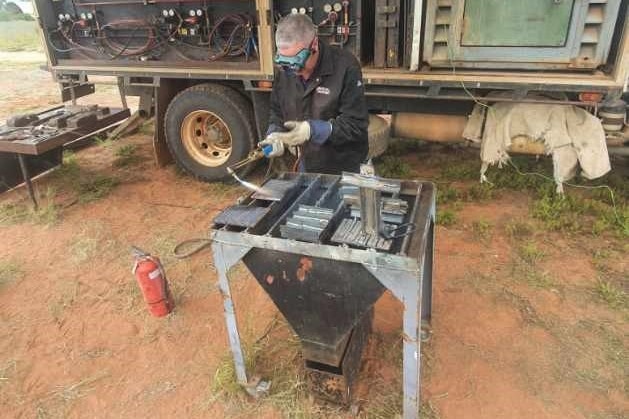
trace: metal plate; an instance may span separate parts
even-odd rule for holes
[[[381,238],[378,234],[368,234],[362,231],[362,226],[359,219],[351,219],[347,218],[342,220],[341,224],[337,229],[332,237],[331,241],[335,243],[344,244],[365,248],[373,248],[386,251],[391,248],[393,241]]]
[[[473,0],[465,0],[464,22],[461,45],[466,46],[479,46],[484,47],[495,46],[557,47],[565,45],[567,38],[574,1],[534,0],[519,1]]]
[[[252,196],[253,199],[272,201],[278,201],[287,194],[290,189],[296,185],[296,182],[293,180],[284,180],[272,179],[262,184],[262,192],[255,192]]]
[[[255,225],[268,213],[270,209],[266,207],[256,207],[252,206],[236,205],[226,209],[216,216],[213,221],[216,224],[226,225],[238,227],[251,227]]]

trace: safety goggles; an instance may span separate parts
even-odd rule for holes
[[[277,65],[281,66],[284,71],[295,72],[302,70],[305,66],[306,62],[311,54],[311,48],[304,48],[297,53],[293,56],[285,56],[278,53],[275,57],[274,61]]]

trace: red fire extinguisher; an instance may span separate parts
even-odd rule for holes
[[[174,303],[163,268],[158,258],[147,253],[136,247],[132,247],[132,252],[135,259],[133,271],[144,298],[152,315],[156,317],[162,317],[170,313],[174,307]]]

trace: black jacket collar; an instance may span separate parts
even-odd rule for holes
[[[318,64],[314,71],[313,75],[322,76],[329,75],[334,73],[334,63],[333,54],[331,48],[324,42],[318,39],[319,53],[320,55]]]

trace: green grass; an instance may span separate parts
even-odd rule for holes
[[[272,406],[281,412],[284,418],[324,418],[329,417],[324,406],[320,406],[309,400],[304,377],[303,362],[300,357],[299,352],[300,345],[297,337],[293,335],[280,337],[275,336],[280,324],[286,333],[286,323],[274,320],[265,336],[256,340],[244,337],[243,342],[243,349],[247,371],[258,375],[264,380],[271,380],[271,386],[269,392],[256,402],[247,396],[244,390],[236,380],[233,360],[230,352],[225,356],[215,371],[212,382],[210,403],[220,400],[226,404],[228,412],[233,409],[240,414],[245,414],[249,417],[255,417],[257,412],[267,406]]]
[[[534,226],[528,222],[513,221],[506,223],[504,229],[508,236],[514,239],[520,239],[527,238],[533,235],[534,231]]]
[[[517,256],[513,264],[512,275],[515,279],[526,283],[531,287],[544,289],[557,288],[557,283],[548,272],[540,270],[537,265],[547,255],[540,249],[534,241],[528,241],[516,248]]]
[[[552,161],[548,158],[537,159],[526,156],[513,156],[511,161],[514,165],[508,164],[501,168],[493,166],[488,169],[486,176],[491,185],[497,188],[502,188],[523,191],[552,191],[555,187],[554,181],[552,181],[553,174]],[[536,175],[524,175],[520,173],[533,173],[542,174],[544,177]],[[517,171],[513,166],[518,167]]]
[[[598,282],[595,288],[595,292],[599,299],[607,304],[610,308],[615,309],[625,309],[629,308],[629,303],[627,294],[621,289],[614,285],[612,282],[602,280]]]
[[[26,13],[10,13],[4,10],[0,10],[0,22],[26,21],[35,21],[34,17]]]
[[[86,203],[100,199],[106,196],[119,184],[119,180],[116,178],[104,175],[97,174],[87,179],[80,179],[78,183],[77,191],[79,198],[79,202]]]
[[[76,202],[85,203],[94,201],[105,197],[120,183],[117,178],[85,169],[80,166],[75,154],[71,152],[64,152],[63,164],[56,169],[50,176],[51,186],[46,187],[45,192],[37,193],[39,206],[38,210],[34,210],[30,201],[26,199],[15,202],[0,203],[0,225],[11,225],[26,222],[30,222],[42,225],[52,225],[58,222],[61,215],[60,206],[55,202],[58,194],[68,190],[76,197]]]
[[[56,190],[50,187],[42,194],[37,193],[38,209],[35,211],[29,198],[21,201],[5,203],[0,204],[0,225],[12,225],[25,222],[29,222],[41,225],[49,226],[57,223],[60,216],[59,206],[55,202]]]
[[[119,147],[114,154],[115,155],[114,166],[119,167],[126,167],[137,163],[140,159],[137,153],[137,146],[133,144],[128,144]]]
[[[412,170],[410,165],[398,157],[390,155],[387,155],[376,161],[375,160],[376,172],[380,177],[402,179],[411,177],[412,173]]]
[[[444,180],[456,181],[479,179],[480,177],[480,167],[481,165],[479,159],[471,159],[464,160],[457,160],[449,162],[440,170],[440,178]]]
[[[15,282],[19,280],[23,277],[24,273],[21,267],[17,262],[10,260],[4,260],[0,262],[0,289],[4,286]]]
[[[437,211],[436,219],[436,223],[439,225],[445,226],[446,227],[450,226],[455,225],[457,221],[457,216],[455,215],[457,214],[452,211],[446,209],[446,210]]]
[[[114,144],[114,140],[104,135],[97,135],[93,137],[93,139],[94,143],[103,148],[108,149],[112,148]]]
[[[496,188],[488,183],[482,183],[474,185],[466,191],[466,197],[468,201],[488,201],[496,197]]]
[[[63,164],[55,171],[55,178],[62,186],[71,188],[80,203],[88,203],[102,198],[106,196],[120,183],[117,178],[87,170],[81,167],[75,154],[70,151],[64,152]]]
[[[460,194],[458,190],[450,186],[444,186],[446,187],[437,188],[437,205],[441,205],[449,203],[456,202],[460,199]]]
[[[552,161],[548,159],[534,159],[523,156],[516,156],[511,159],[518,170],[509,165],[500,169],[494,167],[488,170],[487,177],[491,185],[486,191],[477,190],[472,194],[479,197],[490,196],[498,188],[532,192],[535,197],[530,213],[542,222],[547,230],[575,233],[587,233],[596,235],[609,232],[621,237],[629,237],[629,206],[627,202],[629,195],[629,187],[621,174],[614,173],[594,181],[578,178],[573,179],[571,183],[596,189],[576,189],[566,185],[564,195],[556,195],[555,184],[552,178]],[[465,177],[469,170],[464,167],[454,170],[454,174]],[[600,187],[607,184],[613,191],[614,200],[612,201],[609,189]]]
[[[582,221],[583,208],[577,202],[574,197],[568,196],[559,196],[547,195],[533,203],[532,213],[534,217],[542,221],[547,229],[557,231],[578,232],[582,227]]]
[[[543,251],[537,247],[535,242],[530,241],[518,247],[518,254],[521,259],[528,264],[533,265],[542,260],[545,255]]]
[[[139,129],[139,133],[143,135],[153,135],[155,127],[154,121],[153,117],[142,124]]]
[[[33,21],[0,21],[0,51],[6,51],[10,52],[21,51],[41,51],[42,47],[37,29],[37,23]]]
[[[516,280],[523,282],[534,288],[545,289],[557,288],[557,282],[552,278],[548,272],[544,271],[540,271],[535,267],[525,264],[516,262],[514,265],[513,275]]]
[[[250,399],[236,381],[233,360],[230,353],[226,354],[216,369],[212,379],[207,406],[221,400],[228,418],[232,412],[240,417],[257,417],[261,411],[266,411],[271,405],[283,418],[316,419],[339,419],[347,417],[347,412],[340,407],[313,400],[307,386],[303,360],[300,355],[300,346],[298,338],[288,331],[288,327],[283,320],[274,320],[262,337],[254,340],[246,332],[241,334],[247,371],[271,382],[270,392],[258,400]],[[402,412],[401,382],[402,360],[402,337],[400,332],[383,335],[376,333],[371,338],[376,339],[375,344],[369,346],[375,352],[374,359],[396,369],[396,374],[391,381],[378,377],[368,378],[370,383],[366,400],[358,417],[377,419],[388,419],[400,417]],[[438,415],[428,402],[422,408],[423,418],[437,419]]]
[[[491,223],[485,220],[478,220],[473,222],[472,227],[473,232],[476,239],[481,241],[485,241],[489,239],[491,235],[492,226]]]
[[[607,232],[613,233],[620,237],[629,237],[629,207],[625,204],[617,204],[615,207],[596,199],[587,198],[574,194],[567,194],[563,196],[558,196],[551,194],[547,194],[535,201],[532,208],[532,213],[534,217],[542,221],[548,230],[576,233],[581,232],[597,235]]]
[[[28,218],[29,212],[28,207],[23,203],[8,202],[0,204],[0,225],[11,225],[23,222]]]

